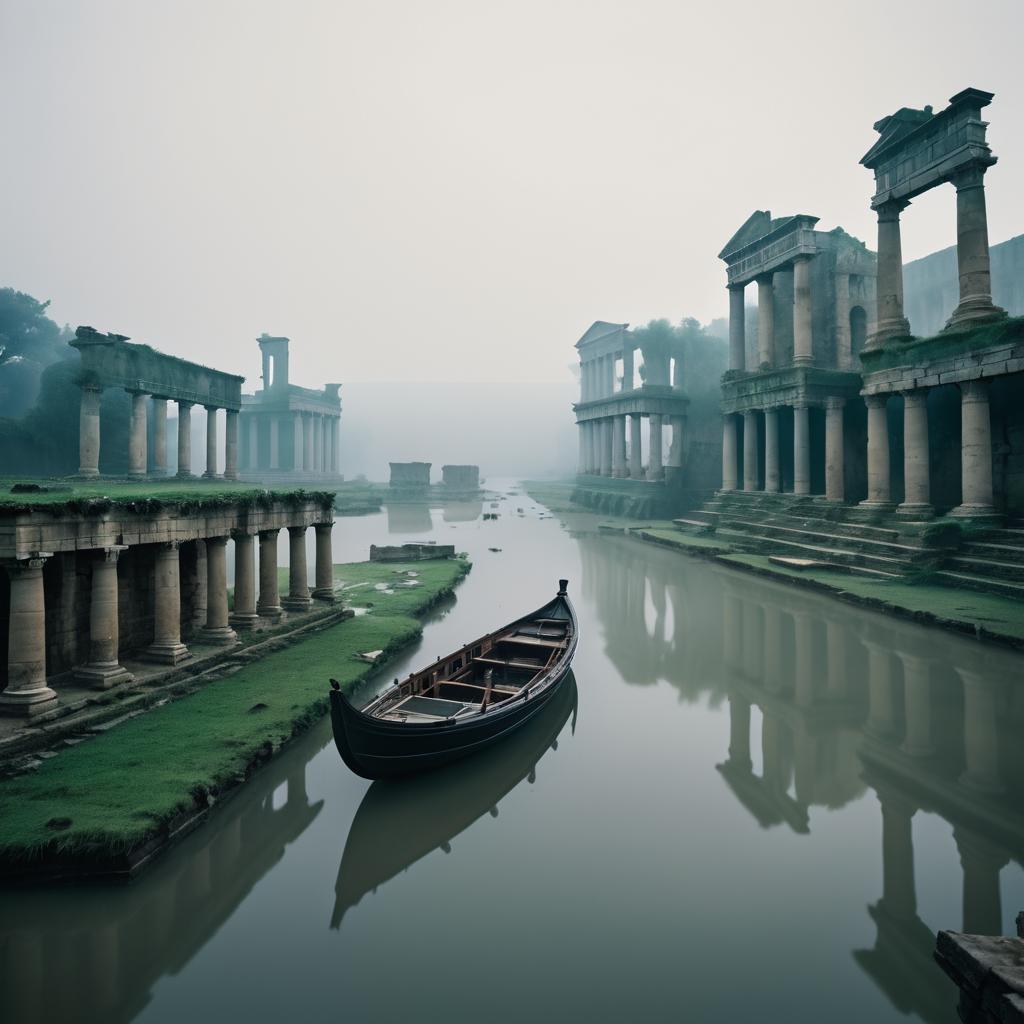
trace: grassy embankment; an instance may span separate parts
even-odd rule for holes
[[[357,563],[335,566],[335,578],[345,589],[346,603],[371,607],[367,614],[348,619],[255,662],[189,696],[143,715],[45,761],[36,771],[7,780],[0,789],[0,865],[34,860],[70,858],[100,861],[129,853],[165,834],[176,818],[206,806],[210,796],[231,790],[259,762],[318,719],[327,708],[327,679],[332,676],[351,689],[374,668],[355,657],[360,652],[381,649],[390,655],[420,636],[419,616],[449,592],[470,569],[466,560],[407,563]],[[396,580],[398,569],[418,571],[419,586],[384,594],[373,585]]]

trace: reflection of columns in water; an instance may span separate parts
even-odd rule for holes
[[[304,763],[296,766],[295,770],[290,773],[287,780],[288,784],[287,795],[289,806],[301,803],[304,807],[309,801],[306,785],[306,767]]]
[[[881,902],[887,912],[896,919],[907,921],[915,919],[917,915],[912,828],[912,818],[917,808],[903,796],[888,786],[875,787],[881,805],[882,819],[883,894]]]
[[[722,660],[726,668],[735,671],[740,667],[740,660],[738,656],[741,649],[743,633],[742,614],[742,607],[739,597],[730,591],[728,584],[723,587],[722,595],[723,599],[722,620]]]
[[[894,728],[894,703],[893,684],[891,672],[891,655],[889,649],[873,642],[864,641],[864,645],[868,651],[868,677],[869,699],[868,719],[864,731],[876,738],[891,739]]]
[[[963,871],[963,931],[970,934],[1002,935],[1002,915],[1000,885],[1000,872],[1010,859],[1002,848],[973,831],[958,826],[954,828],[954,835]]]
[[[779,716],[765,711],[762,717],[762,775],[768,787],[777,794],[783,794],[788,790],[792,771],[792,738],[788,728]]]
[[[821,774],[818,761],[819,738],[809,732],[804,721],[794,731],[794,760],[795,794],[796,801],[803,805],[810,805],[814,799],[815,785]]]
[[[666,595],[664,581],[659,579],[657,580],[648,576],[653,607],[655,611],[655,622],[652,639],[663,644],[666,637]],[[621,565],[615,566],[619,574],[625,571],[625,566]]]
[[[814,702],[815,683],[813,669],[813,619],[807,611],[793,611],[795,644],[794,677],[795,702],[801,707],[810,707]]]
[[[43,943],[44,937],[41,931],[24,929],[5,936],[4,958],[0,965],[0,979],[4,980],[2,1004],[9,1012],[11,1021],[41,1021],[47,1018],[42,1009],[44,986],[49,975],[44,969]]]
[[[775,603],[769,603],[764,606],[764,657],[763,680],[766,690],[771,693],[779,693],[784,687],[784,674],[782,656],[782,643],[783,613]]]
[[[829,696],[833,698],[846,698],[848,686],[847,665],[847,633],[845,627],[833,620],[826,620],[827,690]]]
[[[962,682],[964,706],[964,742],[965,770],[960,779],[961,783],[976,791],[993,794],[1002,792],[1003,788],[999,764],[998,715],[996,683],[994,679],[969,670],[957,668],[957,672]]]
[[[905,719],[906,723],[903,750],[912,757],[927,757],[935,752],[932,734],[932,715],[928,660],[919,656],[896,652],[903,666]]]
[[[730,719],[729,763],[750,772],[752,766],[750,747],[750,703],[737,696],[733,695],[729,697]]]
[[[761,607],[753,600],[744,600],[742,605],[743,670],[745,677],[758,682],[762,677],[762,662],[764,643],[764,633]]]

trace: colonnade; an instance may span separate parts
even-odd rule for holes
[[[949,513],[955,516],[977,517],[994,515],[991,424],[987,380],[977,379],[959,384],[961,415],[961,504]],[[902,392],[904,422],[903,441],[904,501],[897,507],[897,512],[915,517],[932,515],[930,484],[930,445],[926,387]],[[868,495],[864,505],[882,508],[892,508],[890,451],[887,404],[893,394],[881,392],[864,396],[867,407],[867,461]]]
[[[340,416],[313,412],[292,411],[281,413],[267,413],[251,412],[246,408],[244,417],[245,445],[242,460],[242,468],[250,473],[261,468],[298,471],[310,474],[338,475],[340,453],[338,436]],[[264,452],[260,443],[260,422],[267,423],[268,447]],[[291,434],[291,464],[289,467],[284,438]]]
[[[167,397],[140,391],[130,391],[131,400],[128,449],[129,476],[138,478],[167,476]],[[80,424],[80,477],[94,477],[99,475],[100,438],[100,410],[103,388],[92,383],[81,387]],[[177,399],[177,477],[192,478],[191,412],[195,403]],[[238,478],[238,409],[226,408],[223,478],[233,480]],[[218,478],[218,413],[222,406],[206,405],[207,436],[205,470],[202,474],[205,478]],[[148,433],[148,400],[152,397],[153,435],[152,471],[149,470]]]
[[[579,422],[579,472],[623,479],[658,481],[665,479],[665,468],[681,468],[683,463],[683,433],[685,426],[685,417],[646,413],[613,415]],[[647,420],[648,444],[648,457],[646,467],[642,459],[643,420]],[[671,439],[667,454],[664,450],[663,433],[665,424],[671,426]]]
[[[309,590],[305,544],[307,526],[289,526],[289,592],[282,601],[278,591],[277,539],[280,527],[253,532],[242,530],[203,538],[206,552],[206,620],[196,636],[199,643],[226,645],[237,643],[236,629],[251,629],[262,619],[275,624],[286,610],[297,612],[308,610],[314,601],[333,603],[331,521],[315,524],[315,587]],[[46,610],[43,568],[51,553],[39,552],[5,566],[10,580],[10,607],[7,686],[0,694],[0,712],[31,716],[53,707],[58,694],[48,685],[46,667]],[[93,551],[90,593],[88,661],[74,670],[77,679],[101,690],[133,679],[120,662],[118,582],[118,562],[127,545],[112,545]],[[153,640],[138,656],[143,660],[174,666],[192,655],[182,640],[180,541],[172,540],[154,544],[152,600]],[[229,615],[226,556],[228,537],[234,540],[235,576],[234,607]],[[257,592],[254,538],[259,537],[259,587]]]

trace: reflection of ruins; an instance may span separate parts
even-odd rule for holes
[[[311,753],[304,746],[290,751],[261,770],[259,776],[218,812],[217,827],[201,829],[132,886],[99,886],[77,890],[71,900],[63,889],[4,892],[0,902],[0,1020],[15,1022],[77,1020],[115,1024],[132,1020],[147,1004],[153,987],[163,975],[180,972],[229,919],[257,883],[283,858],[286,847],[300,836],[320,812],[322,801],[310,804],[306,790],[306,763]]]
[[[433,527],[431,517],[430,506],[425,503],[389,503],[384,504],[387,520],[387,530],[388,534],[419,533],[430,533]]]
[[[1024,864],[1024,764],[1018,739],[1024,708],[1011,686],[1020,673],[1019,656],[872,614],[852,620],[843,606],[761,580],[716,569],[682,574],[671,558],[640,558],[630,541],[594,535],[581,538],[584,600],[595,606],[608,653],[628,683],[669,682],[687,700],[727,700],[730,726],[726,755],[717,768],[730,790],[761,828],[785,828],[814,838],[813,808],[838,810],[873,790],[880,818],[882,890],[867,910],[878,933],[873,948],[854,952],[856,960],[898,1008],[930,1020],[948,1020],[955,998],[933,962],[934,932],[919,916],[914,874],[913,819],[917,813],[937,815],[950,824],[962,874],[962,931],[1001,935],[1000,871],[1012,860]],[[719,637],[721,659],[696,658],[708,635]],[[961,927],[943,919],[941,927]]]

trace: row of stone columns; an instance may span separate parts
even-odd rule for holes
[[[774,318],[774,271],[756,277],[758,292],[758,366],[749,368],[746,364],[745,321],[745,283],[729,285],[730,308],[729,321],[729,369],[741,371],[772,368],[778,364],[775,341]],[[793,285],[793,365],[813,365],[813,353],[811,271],[811,255],[803,254],[792,259]]]
[[[340,456],[338,438],[339,417],[314,413],[289,412],[291,413],[246,414],[248,432],[244,466],[247,471],[260,469],[259,450],[259,423],[265,416],[269,429],[268,469],[282,470],[282,438],[286,430],[292,431],[292,470],[310,473],[334,475],[338,474]]]
[[[278,594],[277,528],[259,532],[260,557],[259,594],[255,586],[254,534],[235,530],[231,535],[235,542],[235,603],[231,615],[228,610],[226,559],[227,536],[206,537],[206,621],[199,634],[199,642],[226,645],[237,642],[236,628],[251,629],[262,616],[272,622],[280,621],[284,608],[294,611],[309,610],[313,600],[334,601],[331,534],[332,522],[316,524],[315,588],[309,593],[304,526],[288,527],[290,539],[289,593],[283,602]],[[43,566],[50,553],[41,552],[7,566],[10,583],[10,616],[7,687],[0,693],[0,712],[31,716],[47,710],[56,703],[57,693],[47,685]],[[75,670],[76,679],[101,689],[129,681],[133,678],[119,662],[118,559],[125,546],[116,545],[97,550],[92,566],[89,661]],[[182,640],[179,540],[155,544],[154,567],[153,641],[140,656],[145,660],[174,665],[191,656]]]
[[[993,491],[991,426],[987,381],[980,379],[959,384],[961,407],[961,504],[950,514],[971,517],[995,515]],[[897,512],[916,518],[932,515],[930,488],[930,449],[927,407],[927,388],[902,392],[904,417],[903,457],[904,461],[904,502],[898,506]],[[891,394],[865,395],[867,410],[867,460],[868,496],[864,505],[886,509],[892,507],[890,454],[888,428],[887,404]]]
[[[743,490],[778,493],[781,489],[778,407],[761,410],[747,410],[740,414],[726,414],[723,421],[722,490],[740,490],[736,415],[743,416]],[[842,502],[845,497],[843,412],[845,401],[840,398],[828,398],[824,402],[826,414],[825,496],[828,501]],[[811,491],[811,465],[809,405],[793,405],[793,445],[794,493],[809,495]],[[764,458],[762,467],[757,422],[759,414],[764,418]]]
[[[663,480],[665,467],[681,469],[683,462],[683,433],[686,417],[655,414],[624,414],[579,422],[579,473],[634,479]],[[648,463],[646,470],[642,464],[642,421],[648,419]],[[663,428],[667,420],[672,429],[671,441],[666,460],[662,440]],[[629,440],[627,445],[627,419]]]
[[[80,420],[80,476],[93,477],[99,475],[100,435],[100,407],[103,389],[95,385],[83,385],[81,391]],[[150,475],[148,468],[147,393],[132,390],[129,429],[129,477],[144,478]],[[152,395],[153,433],[153,476],[165,476],[167,472],[167,398]],[[192,476],[191,426],[191,410],[194,403],[178,400],[177,477],[187,478]],[[229,408],[226,412],[224,479],[238,479],[238,411]],[[207,450],[204,477],[213,478],[220,476],[217,469],[218,445],[217,415],[220,407],[207,405]]]
[[[617,354],[609,354],[581,361],[580,367],[581,401],[588,402],[611,396],[614,392],[615,375],[617,358]],[[632,369],[633,351],[629,349],[630,372],[628,376],[632,379]],[[625,363],[625,352],[623,356]]]

